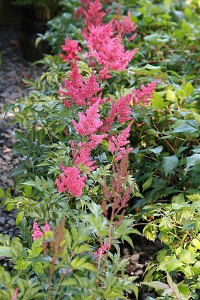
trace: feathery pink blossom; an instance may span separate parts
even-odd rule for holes
[[[75,120],[72,120],[72,124],[73,124],[77,133],[82,136],[88,136],[92,134],[97,131],[100,126],[102,126],[103,122],[100,120],[100,116],[98,107],[99,105],[97,101],[96,103],[95,103],[87,109],[85,113],[78,113],[79,119],[79,123],[76,123]]]
[[[62,163],[61,166],[62,171],[63,169],[64,174],[62,174],[61,173],[60,178],[55,179],[58,189],[59,192],[65,192],[68,190],[73,196],[77,196],[78,197],[82,195],[82,189],[83,189],[85,185],[85,180],[88,179],[84,176],[81,177],[79,171],[77,167],[65,167]]]
[[[96,255],[96,260],[97,260],[101,259],[103,255],[109,247],[109,243],[106,243],[100,247],[99,248],[98,250],[93,253],[94,255],[95,257]]]
[[[117,155],[115,159],[115,161],[119,161],[125,154],[125,153],[129,152],[134,148],[126,148],[125,146],[131,142],[128,139],[132,123],[134,121],[130,122],[128,126],[119,134],[115,137],[116,136],[112,136],[109,141],[109,148],[108,150],[112,153],[116,153]]]
[[[34,221],[33,226],[33,232],[32,236],[33,240],[34,241],[43,236],[45,234],[43,233],[48,231],[50,230],[50,226],[47,221],[46,223],[45,221],[44,228],[44,232],[41,231],[41,230],[37,222]]]
[[[153,91],[154,91],[158,81],[158,79],[157,79],[150,83],[149,82],[146,88],[143,84],[141,90],[134,89],[132,93],[133,97],[133,104],[136,105],[141,102],[142,106],[148,105],[153,96]]]
[[[77,54],[77,52],[81,52],[81,48],[82,47],[78,46],[78,42],[70,39],[67,36],[65,40],[65,45],[62,45],[61,47],[64,52],[66,52],[66,54],[62,54],[58,53],[58,55],[62,58],[64,62],[69,61],[70,63],[75,61],[78,60],[79,60],[79,58]]]
[[[89,34],[86,38],[89,51],[89,57],[94,57],[97,61],[102,67],[99,74],[101,79],[109,78],[109,70],[116,70],[120,71],[124,70],[137,51],[137,48],[130,51],[125,51],[124,47],[121,41],[121,35],[114,36],[112,25],[112,21],[105,25],[99,26],[90,25],[89,30]]]
[[[127,14],[127,16],[123,16],[119,13],[121,12],[119,10],[116,17],[118,18],[113,19],[113,31],[115,31],[119,33],[123,36],[124,34],[131,33],[137,28],[137,24],[136,26],[135,23],[131,21],[131,15],[130,10]],[[136,35],[137,34],[134,34],[134,38]],[[132,41],[133,37],[133,35],[131,38]]]
[[[91,159],[91,151],[97,147],[97,145],[101,143],[103,139],[107,137],[107,134],[98,135],[94,134],[92,134],[88,137],[89,139],[89,141],[82,143],[78,143],[76,149],[73,141],[70,141],[72,150],[72,154],[74,158],[75,162],[75,164],[78,168],[79,164],[82,164],[88,167],[90,171],[92,171],[98,167],[94,165],[95,163],[95,161]]]
[[[84,79],[82,75],[79,73],[78,66],[74,63],[73,68],[71,73],[69,73],[70,80],[63,78],[64,86],[64,90],[60,85],[59,91],[60,95],[67,97],[67,99],[63,99],[64,101],[65,106],[70,107],[70,99],[72,99],[73,103],[76,105],[81,106],[90,105],[90,104],[95,102],[95,99],[100,103],[104,102],[103,101],[100,96],[96,98],[94,96],[94,95],[102,90],[102,88],[99,88],[99,84],[97,82],[94,74],[92,73],[90,77],[88,79]]]
[[[103,19],[106,14],[106,13],[102,11],[102,7],[100,2],[99,0],[95,0],[93,3],[91,2],[88,8],[84,10],[85,20],[85,24],[88,28],[91,25],[97,26],[98,25],[102,25],[103,23]]]

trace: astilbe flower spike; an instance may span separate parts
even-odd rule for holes
[[[105,137],[107,137],[107,134],[105,134],[97,135],[96,133],[103,124],[103,123],[100,119],[99,109],[98,106],[99,106],[98,101],[91,106],[87,109],[85,113],[78,113],[79,117],[79,124],[78,122],[77,124],[75,120],[72,120],[72,124],[73,124],[77,133],[81,136],[87,138],[87,141],[83,142],[78,142],[76,150],[74,144],[71,140],[72,154],[75,160],[75,163],[77,167],[82,163],[83,165],[88,167],[91,171],[95,169],[97,167],[93,165],[95,162],[91,160],[90,155],[91,157],[91,151],[96,148],[98,144],[100,144]]]
[[[100,2],[99,0],[95,0],[93,3],[91,2],[87,9],[84,10],[85,20],[85,24],[87,28],[91,25],[97,26],[98,25],[102,25],[103,23],[103,19],[106,14],[106,13],[102,11],[102,7]]]
[[[65,45],[62,45],[61,47],[64,52],[66,52],[66,54],[62,54],[58,53],[58,54],[63,60],[65,62],[69,61],[71,63],[77,61],[75,60],[79,60],[79,58],[77,54],[77,52],[81,52],[81,48],[82,47],[78,46],[78,42],[70,39],[67,36],[65,40]]]
[[[64,96],[63,100],[66,107],[70,107],[71,106],[70,101],[71,98],[74,104],[78,106],[88,106],[92,103],[95,103],[95,100],[99,102],[99,103],[103,103],[104,102],[101,98],[100,96],[96,98],[95,99],[94,95],[102,90],[97,82],[94,74],[92,73],[90,77],[88,79],[84,79],[82,75],[79,72],[77,64],[74,64],[73,67],[72,72],[69,73],[70,80],[63,78],[64,86],[64,90],[60,85],[59,91],[60,95]]]
[[[89,51],[89,57],[94,57],[97,61],[102,67],[99,73],[101,79],[105,79],[110,77],[109,70],[116,70],[120,71],[124,70],[137,51],[137,48],[130,51],[125,51],[124,47],[121,41],[121,35],[114,36],[112,25],[112,21],[107,24],[100,26],[94,26],[92,24],[89,28],[89,34],[86,38]]]
[[[116,156],[115,160],[116,162],[122,159],[123,156],[128,153],[133,149],[124,147],[131,142],[128,139],[132,123],[134,122],[132,121],[122,132],[115,137],[116,136],[112,136],[109,141],[109,151],[112,153],[116,153],[117,156]]]
[[[116,228],[120,223],[123,218],[125,211],[125,209],[128,205],[128,200],[129,202],[131,192],[134,185],[134,181],[131,185],[127,186],[128,177],[130,173],[128,169],[128,152],[127,150],[125,154],[120,162],[120,164],[116,163],[112,165],[113,177],[110,184],[111,186],[110,190],[106,183],[106,179],[104,176],[104,186],[103,184],[104,197],[102,200],[102,207],[105,217],[110,219],[110,221],[114,221],[115,216],[118,215],[118,217],[115,223]],[[110,207],[111,209],[111,215],[110,212]]]
[[[73,124],[77,133],[82,136],[88,136],[92,134],[98,130],[102,125],[104,123],[100,120],[100,116],[98,106],[99,106],[98,102],[96,103],[95,103],[87,109],[85,113],[78,113],[79,119],[79,123],[75,123],[77,122],[74,120],[72,120],[72,124]]]
[[[98,135],[94,134],[92,134],[88,137],[88,141],[87,141],[83,143],[78,143],[76,149],[74,143],[72,140],[70,141],[72,149],[72,154],[74,158],[75,162],[75,164],[78,168],[81,165],[88,167],[90,171],[92,171],[98,167],[94,165],[95,163],[96,162],[91,159],[91,151],[97,147],[97,145],[101,143],[103,139],[107,137],[107,134]]]
[[[93,253],[94,255],[95,257],[96,255],[96,260],[97,260],[101,259],[103,255],[109,247],[109,243],[107,243],[103,244],[100,248],[99,246],[98,250]]]
[[[146,88],[143,84],[141,90],[134,89],[132,93],[133,97],[133,104],[136,105],[140,103],[144,106],[148,104],[149,104],[150,100],[153,96],[153,93],[157,84],[159,78],[157,79],[150,83],[149,82]]]
[[[63,170],[64,174],[61,174],[60,177],[55,180],[58,188],[59,193],[60,192],[64,192],[69,191],[73,196],[77,196],[78,197],[82,195],[82,189],[83,189],[85,185],[85,180],[88,178],[84,176],[81,177],[79,171],[77,167],[65,167],[62,163],[61,165],[61,169]]]
[[[120,32],[122,36],[126,34],[129,34],[133,32],[137,27],[134,22],[131,21],[131,15],[130,10],[127,14],[127,16],[122,16],[120,13],[120,9],[119,9],[115,19],[113,19],[113,31]],[[135,32],[135,34],[131,36],[128,40],[130,41],[134,39],[135,38],[137,34]]]
[[[45,234],[43,233],[48,231],[50,230],[50,226],[47,221],[46,223],[45,221],[44,228],[44,232],[41,231],[41,230],[37,222],[34,221],[33,226],[33,232],[32,236],[33,240],[34,241],[43,236]]]

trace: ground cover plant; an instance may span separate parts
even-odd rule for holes
[[[13,198],[9,190],[0,192],[8,211],[17,206],[18,212],[16,223],[20,230],[19,237],[0,236],[0,255],[11,259],[14,268],[9,272],[2,267],[0,275],[0,294],[3,299],[104,299],[140,299],[140,290],[155,289],[154,298],[149,297],[145,299],[199,299],[199,251],[200,247],[199,208],[200,203],[199,176],[200,149],[199,144],[199,46],[198,41],[200,34],[198,1],[142,1],[119,3],[111,1],[84,0],[65,2],[67,11],[49,22],[50,29],[41,39],[48,39],[55,54],[46,56],[41,62],[46,66],[46,72],[34,82],[25,80],[31,91],[27,97],[5,107],[5,115],[11,108],[15,114],[14,120],[21,129],[15,132],[16,142],[14,152],[22,156],[22,165],[12,172],[18,195]],[[126,274],[127,259],[120,259],[120,247],[125,241],[134,247],[130,234],[142,234],[151,241],[158,239],[163,243],[163,247],[147,267],[142,282],[138,283],[136,276]]]

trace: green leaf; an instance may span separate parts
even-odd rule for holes
[[[5,246],[1,246],[3,247],[0,247],[0,256],[5,257],[13,257],[13,254],[10,247]]]
[[[61,285],[68,286],[76,286],[77,284],[77,280],[74,278],[69,278],[65,280],[61,283]]]
[[[184,249],[181,253],[179,257],[180,260],[184,263],[188,265],[190,264],[194,264],[196,262],[196,258],[197,254],[190,251],[186,249]]]
[[[196,166],[195,165],[200,163],[200,154],[194,154],[191,156],[186,158],[186,167],[185,172],[189,172],[188,171],[192,166]]]
[[[147,130],[147,132],[156,137],[160,134],[160,132],[155,130],[156,129],[151,129]]]
[[[93,272],[97,272],[97,269],[93,266],[95,265],[90,264],[92,263],[87,262],[85,263],[80,267],[83,269],[85,269]]]
[[[156,225],[152,223],[151,223],[149,224],[148,224],[144,227],[143,232],[144,236],[148,239],[152,241],[156,241],[155,240],[157,236],[157,232],[158,230],[157,225]]]
[[[176,122],[175,125],[176,128],[171,132],[173,133],[193,133],[198,131],[198,123],[194,120],[180,120]]]
[[[3,189],[1,187],[0,189],[0,198],[5,198],[5,193]]]
[[[163,158],[163,162],[162,165],[165,172],[165,176],[166,175],[170,174],[177,166],[178,164],[178,159],[176,155],[172,155],[174,156],[168,156]]]
[[[193,194],[191,195],[186,195],[186,196],[189,200],[193,202],[200,201],[200,194]]]
[[[172,198],[171,202],[174,203],[184,203],[185,202],[185,198],[183,193],[181,193],[177,195],[172,197]]]
[[[140,282],[144,285],[146,285],[151,287],[157,290],[164,290],[169,288],[168,284],[163,283],[158,281],[154,281],[150,282],[147,283],[145,282]]]
[[[170,101],[176,101],[177,99],[176,95],[175,94],[171,89],[167,89],[167,92],[166,99]]]
[[[188,82],[187,84],[182,87],[183,95],[184,97],[188,97],[190,95],[194,92],[194,88],[191,83],[192,82]]]
[[[15,221],[16,225],[20,224],[20,223],[22,220],[24,216],[24,212],[23,211],[18,213]]]
[[[149,151],[154,153],[155,154],[160,154],[162,152],[163,148],[162,146],[159,146],[152,149],[149,149]]]
[[[159,267],[158,265],[158,270],[162,270],[166,272],[167,273],[171,272],[184,265],[183,264],[180,260],[179,260],[175,258],[172,258],[164,262],[160,263]]]
[[[156,109],[160,109],[160,110],[164,109],[165,106],[163,98],[161,98],[154,90],[153,95],[153,99],[151,101],[152,106]]]
[[[147,180],[142,186],[143,192],[149,188],[150,187],[151,187],[153,180],[153,175],[150,175],[150,176]]]
[[[172,3],[172,0],[164,0],[164,5],[167,10],[169,10],[170,7]]]
[[[130,236],[127,235],[123,235],[121,239],[122,239],[122,242],[126,241],[130,244],[133,249],[134,247],[131,237],[130,239]]]

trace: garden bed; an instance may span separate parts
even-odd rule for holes
[[[39,62],[47,68],[35,81],[28,79],[24,81],[31,89],[30,95],[4,106],[5,116],[10,112],[17,127],[13,149],[14,153],[22,158],[20,165],[10,173],[15,182],[14,188],[17,193],[13,196],[10,191],[0,190],[0,195],[8,211],[17,208],[16,224],[19,230],[18,237],[11,239],[7,236],[1,235],[0,255],[9,259],[14,264],[9,276],[5,268],[1,268],[0,284],[2,288],[0,295],[6,299],[58,299],[109,299],[164,299],[199,300],[199,265],[200,233],[199,220],[200,194],[199,165],[200,159],[199,136],[200,132],[199,83],[199,7],[196,1],[185,1],[157,3],[146,1],[132,4],[131,0],[120,6],[112,1],[82,1],[79,7],[72,1],[68,2],[62,14],[49,22],[49,31],[39,38],[50,43],[54,55],[48,55]],[[9,286],[5,280],[8,276],[16,278]]]

